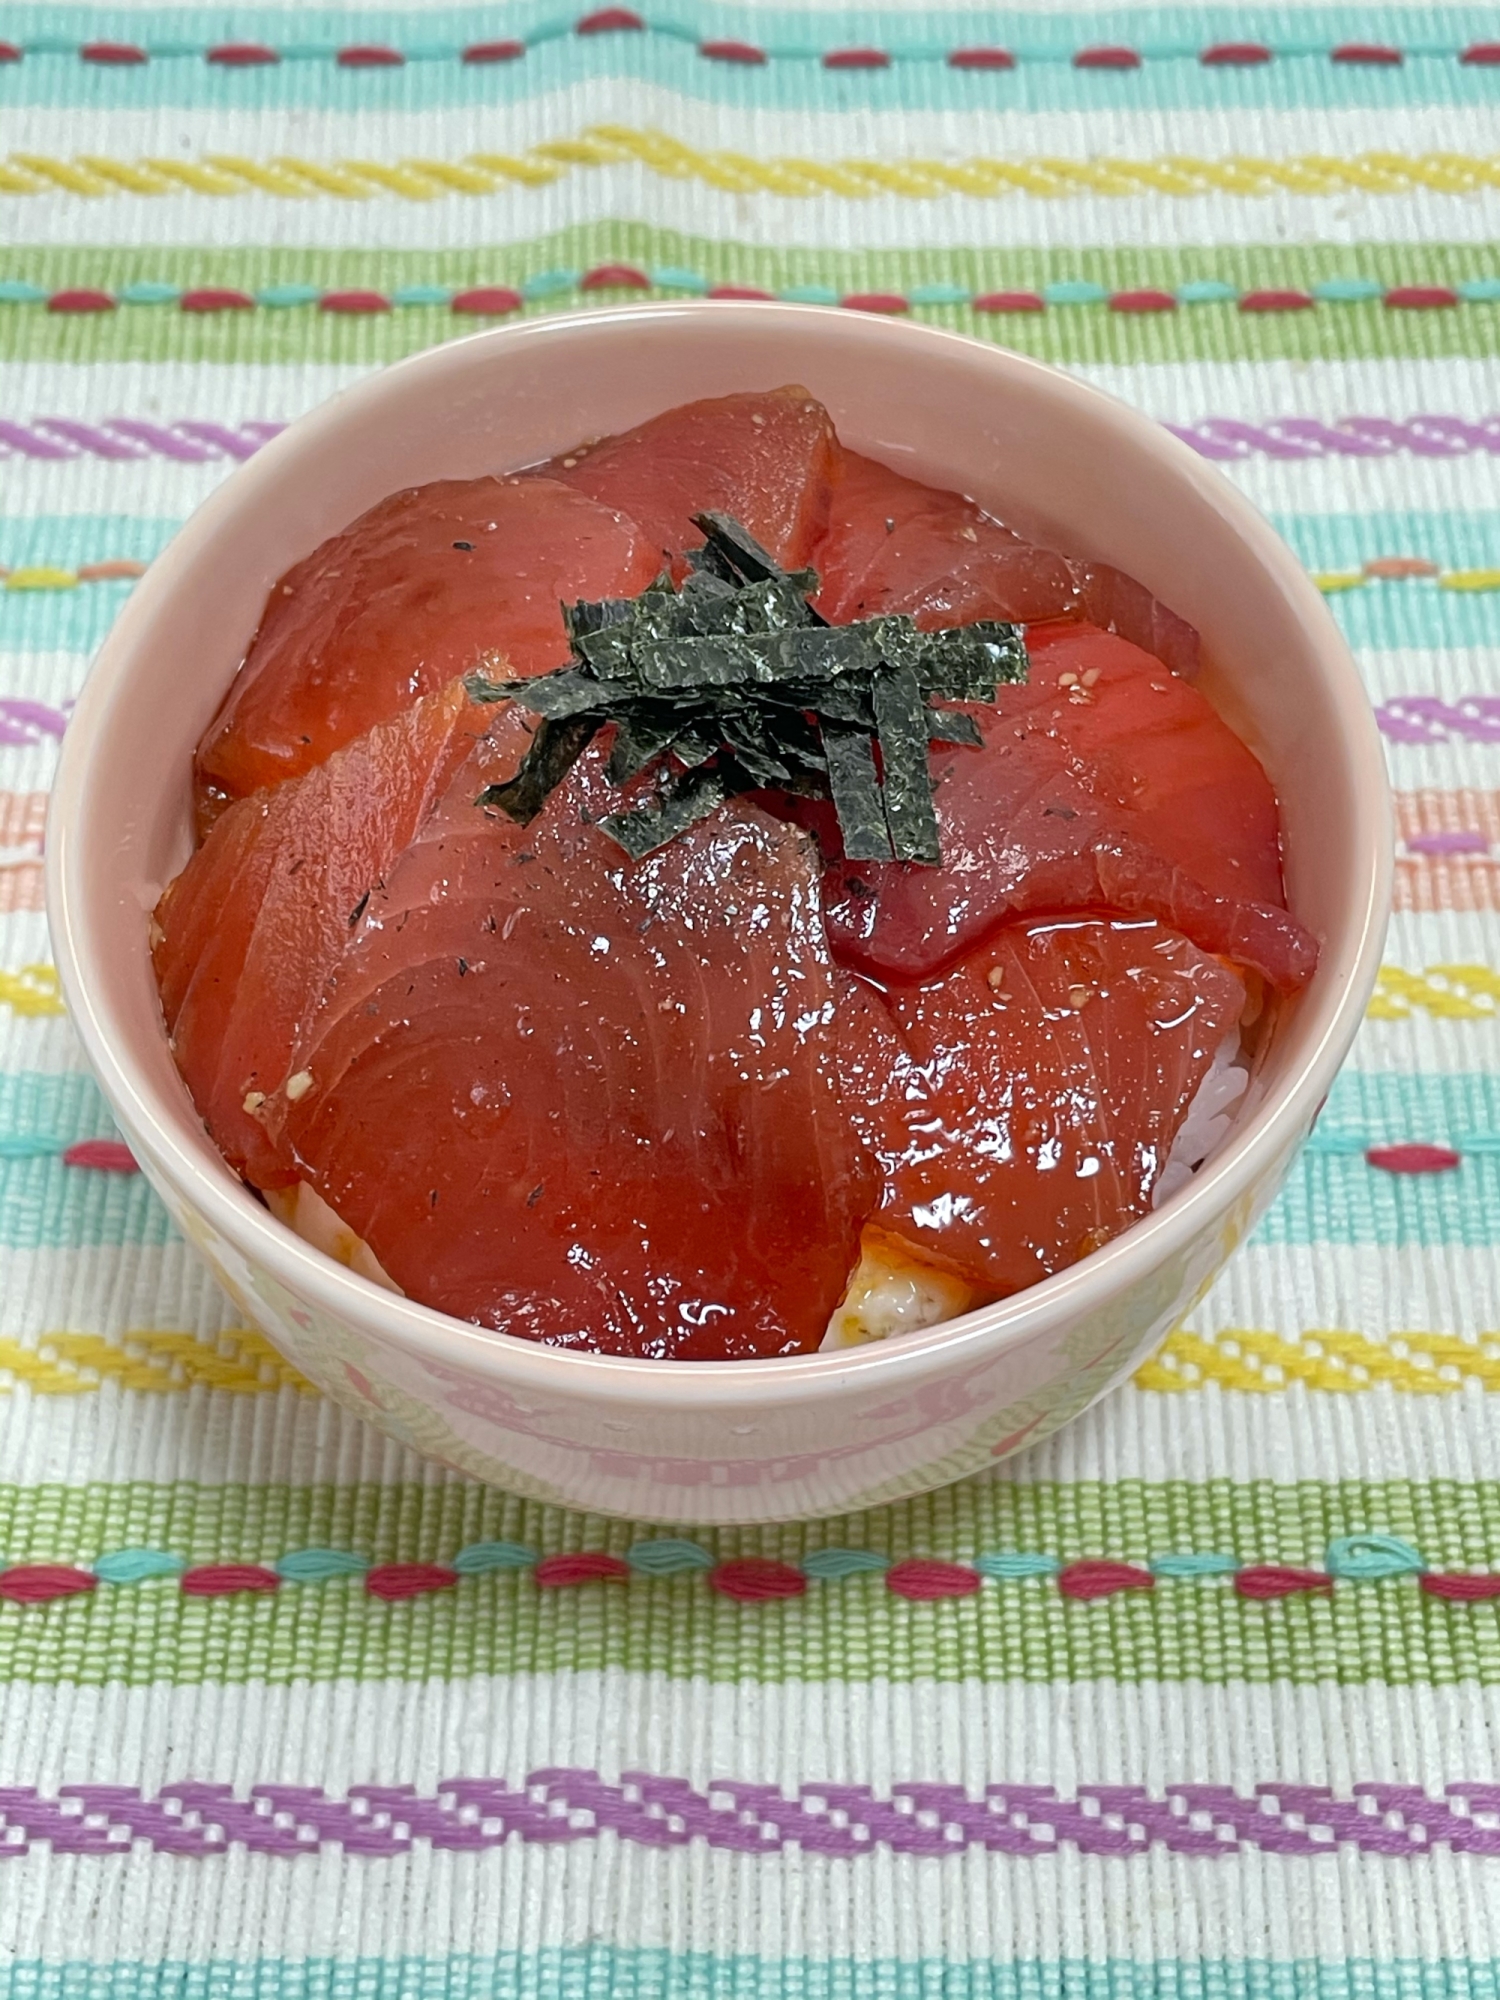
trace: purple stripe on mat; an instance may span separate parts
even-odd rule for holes
[[[277,422],[246,422],[234,427],[207,421],[177,420],[166,425],[122,416],[93,424],[62,418],[36,418],[26,424],[0,419],[0,460],[10,456],[57,462],[85,457],[126,461],[162,458],[188,463],[247,460],[258,448],[286,427]]]
[[[1500,1784],[1452,1783],[1437,1800],[1416,1786],[1356,1783],[1346,1797],[1317,1786],[1271,1782],[1244,1796],[1229,1787],[1191,1783],[1167,1786],[1160,1797],[1134,1786],[1090,1785],[1063,1799],[1046,1787],[994,1783],[976,1797],[959,1786],[922,1782],[895,1785],[884,1799],[863,1786],[808,1784],[790,1798],[777,1787],[725,1779],[700,1791],[681,1778],[629,1772],[613,1785],[587,1769],[540,1769],[515,1788],[501,1779],[455,1778],[423,1797],[410,1787],[352,1786],[346,1798],[329,1798],[315,1786],[259,1785],[241,1798],[227,1785],[182,1781],[149,1798],[132,1786],[76,1785],[48,1797],[31,1787],[0,1788],[0,1859],[24,1854],[36,1843],[70,1855],[123,1853],[140,1843],[158,1852],[203,1858],[238,1848],[284,1859],[332,1846],[372,1858],[406,1853],[419,1843],[448,1850],[481,1850],[515,1839],[533,1843],[585,1842],[609,1833],[634,1844],[665,1848],[701,1839],[714,1849],[771,1855],[792,1847],[833,1857],[853,1857],[880,1849],[912,1856],[956,1856],[974,1848],[1025,1858],[1071,1849],[1081,1853],[1130,1859],[1160,1846],[1176,1854],[1212,1857],[1254,1850],[1290,1856],[1333,1854],[1343,1847],[1382,1857],[1417,1860],[1442,1847],[1452,1852],[1500,1858]]]
[[[46,737],[61,738],[65,732],[71,700],[59,709],[21,697],[0,697],[0,747],[27,747],[36,745]]]
[[[1349,416],[1330,424],[1313,418],[1290,416],[1255,424],[1227,417],[1208,417],[1187,425],[1165,426],[1205,458],[1229,462],[1259,456],[1290,460],[1335,457],[1374,458],[1408,452],[1418,456],[1444,458],[1479,452],[1500,453],[1500,415],[1470,421],[1454,415],[1416,415],[1401,421],[1369,416]]]
[[[1406,744],[1424,744],[1459,739],[1477,743],[1500,743],[1500,696],[1479,693],[1462,696],[1453,704],[1434,696],[1396,696],[1376,709],[1376,719],[1382,733],[1391,741]]]
[[[1447,458],[1479,453],[1500,454],[1500,414],[1471,420],[1450,414],[1429,414],[1397,420],[1373,416],[1349,416],[1330,423],[1301,415],[1273,418],[1257,424],[1226,417],[1206,417],[1190,423],[1165,426],[1206,459],[1228,462],[1261,456],[1289,461],[1330,457],[1377,458],[1407,453],[1428,458]],[[127,461],[162,458],[184,462],[243,461],[286,426],[273,421],[247,421],[234,426],[187,419],[158,423],[123,416],[89,423],[67,418],[38,418],[25,423],[0,418],[0,461],[10,457],[59,462],[82,457]]]

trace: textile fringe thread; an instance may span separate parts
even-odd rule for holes
[[[733,194],[765,193],[787,198],[864,199],[885,194],[923,201],[955,194],[988,199],[1015,194],[1036,198],[1230,195],[1236,197],[1440,194],[1467,195],[1500,186],[1500,158],[1438,151],[1417,156],[1376,150],[1344,160],[1319,154],[1275,159],[1240,154],[1215,160],[1177,154],[1150,160],[971,157],[957,162],[917,158],[815,160],[789,156],[760,159],[734,151],[697,149],[660,131],[604,124],[517,154],[475,153],[456,161],[408,157],[388,164],[364,159],[317,160],[282,154],[265,161],[216,152],[196,160],[12,153],[0,165],[0,194],[67,194],[79,196],[194,194],[222,198],[257,192],[283,199],[325,197],[358,202],[382,195],[413,202],[549,185],[577,170],[635,163],[664,178],[690,180]]]
[[[752,1555],[720,1559],[697,1542],[677,1537],[637,1543],[620,1555],[588,1550],[545,1556],[519,1542],[487,1541],[461,1548],[450,1562],[371,1563],[349,1551],[321,1548],[294,1551],[270,1563],[223,1561],[193,1566],[172,1552],[132,1547],[103,1554],[89,1566],[25,1562],[0,1569],[0,1600],[27,1607],[92,1594],[100,1585],[131,1586],[172,1578],[182,1594],[194,1597],[267,1596],[288,1585],[323,1584],[357,1577],[366,1593],[391,1603],[454,1588],[470,1577],[493,1572],[525,1572],[539,1590],[693,1576],[721,1595],[751,1604],[804,1596],[811,1584],[840,1583],[861,1576],[879,1577],[886,1590],[913,1603],[969,1597],[990,1583],[1042,1581],[1073,1601],[1088,1602],[1132,1591],[1152,1591],[1160,1581],[1197,1582],[1226,1579],[1239,1597],[1262,1601],[1332,1590],[1337,1582],[1366,1585],[1415,1578],[1423,1593],[1457,1602],[1500,1601],[1500,1573],[1432,1572],[1409,1541],[1377,1531],[1331,1541],[1322,1571],[1268,1563],[1245,1565],[1232,1555],[1213,1552],[1164,1553],[1136,1562],[1094,1557],[1065,1563],[1051,1555],[1023,1552],[980,1554],[967,1563],[914,1556],[896,1561],[868,1549],[826,1548],[812,1552],[797,1564]]]
[[[1331,423],[1303,416],[1274,417],[1257,424],[1221,417],[1206,417],[1188,425],[1164,426],[1205,458],[1226,463],[1260,457],[1292,461],[1327,458],[1385,458],[1405,453],[1428,458],[1453,458],[1477,453],[1500,454],[1500,414],[1470,420],[1454,414],[1431,414],[1398,420],[1356,414]],[[282,423],[251,421],[232,426],[187,419],[158,423],[124,416],[88,423],[66,418],[38,417],[23,423],[0,418],[0,458],[64,462],[84,457],[129,462],[158,458],[184,463],[242,462],[285,427]]]

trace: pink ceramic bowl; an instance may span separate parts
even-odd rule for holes
[[[661,1522],[765,1522],[858,1508],[949,1483],[1056,1431],[1131,1369],[1198,1299],[1273,1195],[1352,1041],[1375,978],[1391,879],[1387,789],[1377,733],[1352,661],[1318,595],[1286,548],[1226,481],[1150,420],[1040,364],[949,334],[852,313],[769,304],[688,303],[530,321],[432,350],[376,376],[299,422],[230,478],[151,567],[104,645],[69,728],[49,822],[47,900],[67,1007],[127,1140],[176,1221],[244,1312],[322,1389],[406,1445],[468,1473],[542,1499]],[[845,440],[909,473],[965,492],[1139,578],[1200,627],[1211,663],[1204,685],[1265,761],[1282,801],[1291,907],[1323,942],[1320,971],[1273,1041],[1238,1129],[1186,1192],[1078,1266],[1002,1304],[916,1336],[832,1354],[721,1364],[666,1363],[561,1352],[482,1331],[386,1293],[315,1252],[278,1224],[225,1167],[197,1118],[168,1051],[148,954],[147,912],[189,852],[191,751],[241,660],[269,587],[285,569],[383,495],[414,482],[516,468],[691,398],[799,380],[828,405]]]

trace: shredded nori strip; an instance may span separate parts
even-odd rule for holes
[[[673,785],[666,788],[651,805],[628,812],[610,815],[600,820],[599,826],[636,860],[673,840],[717,808],[737,789],[729,771],[700,768],[687,773]]]
[[[553,789],[560,784],[604,722],[604,716],[582,715],[563,721],[544,720],[537,729],[513,779],[487,787],[475,801],[480,807],[497,806],[521,826],[535,818]]]
[[[974,717],[960,710],[930,709],[926,710],[928,738],[930,742],[945,742],[980,747],[984,741]]]
[[[651,762],[669,748],[683,728],[682,712],[668,704],[647,704],[643,702],[620,717],[606,776],[611,784],[621,786],[639,774]]]
[[[897,859],[938,865],[941,861],[938,829],[927,758],[928,736],[927,712],[914,667],[904,666],[876,677],[874,698],[882,765],[882,794],[892,851]]]
[[[894,856],[874,758],[873,741],[869,734],[857,727],[838,722],[825,722],[822,732],[827,759],[830,792],[838,817],[846,858],[857,860],[889,860]]]
[[[504,683],[480,670],[465,682],[476,701],[512,699],[542,719],[515,778],[487,789],[478,800],[528,824],[602,726],[616,725],[607,778],[619,787],[657,765],[661,781],[652,802],[598,822],[635,859],[672,840],[738,792],[775,788],[832,799],[848,859],[937,865],[941,858],[928,755],[929,741],[976,745],[983,741],[972,715],[933,702],[994,702],[998,684],[1026,679],[1027,661],[1020,626],[985,620],[957,630],[922,632],[902,613],[833,628],[808,600],[819,588],[814,571],[786,572],[737,521],[707,512],[693,517],[706,536],[680,589],[664,574],[637,597],[562,606],[573,659],[554,673]]]

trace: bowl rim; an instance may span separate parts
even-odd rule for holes
[[[1375,719],[1352,656],[1319,593],[1285,544],[1228,480],[1164,427],[1123,401],[1050,365],[972,337],[915,323],[791,303],[693,300],[576,311],[483,330],[406,357],[319,403],[241,465],[198,507],[141,579],[94,657],[66,733],[50,798],[45,862],[47,914],[67,1013],[116,1116],[146,1161],[237,1250],[321,1310],[442,1369],[474,1369],[532,1392],[643,1404],[667,1402],[701,1411],[896,1387],[939,1366],[976,1364],[1102,1305],[1194,1245],[1214,1215],[1229,1211],[1270,1170],[1322,1102],[1351,1044],[1379,969],[1394,873],[1390,788]],[[1341,962],[1323,966],[1299,1006],[1314,1009],[1313,1038],[1299,1067],[1281,1080],[1185,1189],[1089,1257],[1009,1298],[918,1333],[850,1348],[708,1364],[552,1348],[460,1321],[357,1276],[282,1226],[223,1165],[216,1174],[193,1155],[208,1135],[190,1138],[192,1103],[170,1104],[119,1050],[126,1038],[113,1032],[111,979],[91,932],[76,828],[87,816],[87,777],[141,641],[203,540],[257,484],[275,486],[282,468],[363,409],[376,416],[393,383],[440,371],[476,349],[553,340],[583,331],[598,339],[669,319],[744,328],[769,319],[911,351],[913,363],[937,345],[960,347],[1013,378],[1086,403],[1129,445],[1165,460],[1230,525],[1310,634],[1358,781],[1354,853],[1364,857],[1351,896],[1350,946]]]

